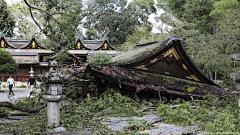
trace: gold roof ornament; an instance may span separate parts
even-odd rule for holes
[[[4,40],[2,38],[1,43],[1,47],[4,48],[5,44]]]

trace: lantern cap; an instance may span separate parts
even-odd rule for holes
[[[49,73],[48,71],[45,75],[38,75],[38,79],[40,82],[51,83],[63,82],[67,82],[70,78],[70,76],[68,75],[63,75],[60,73],[59,73],[57,69],[56,69],[58,65],[57,60],[56,62],[55,60],[51,62],[50,65],[51,69],[50,67]]]

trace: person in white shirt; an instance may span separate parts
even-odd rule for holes
[[[11,74],[7,80],[7,83],[9,83],[9,95],[11,95],[11,91],[13,94],[12,88],[14,84],[15,87],[15,83],[14,80],[11,76]]]

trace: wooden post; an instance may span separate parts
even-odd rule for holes
[[[135,98],[137,102],[140,102],[140,100],[138,96],[137,92],[135,92]]]
[[[240,111],[240,95],[239,93],[238,102],[238,108]]]
[[[98,90],[99,89],[95,88],[95,94],[97,98],[98,96]]]
[[[161,102],[161,97],[160,90],[158,90],[158,92],[160,100]]]
[[[90,100],[91,100],[91,98],[90,93],[87,93],[87,99]]]

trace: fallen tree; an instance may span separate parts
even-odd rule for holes
[[[38,108],[32,109],[25,107],[19,106],[7,101],[3,101],[5,102],[0,102],[0,107],[6,107],[17,110],[30,113],[36,113],[45,108],[47,104],[47,103],[48,102],[44,103],[44,105]]]

